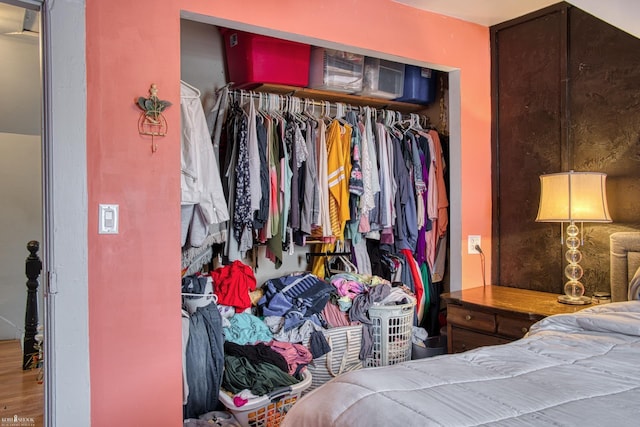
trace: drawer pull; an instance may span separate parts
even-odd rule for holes
[[[470,321],[472,318],[473,317],[469,314],[468,314],[465,316],[465,320]]]

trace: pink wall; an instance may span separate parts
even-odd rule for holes
[[[491,221],[490,148],[490,62],[488,29],[437,15],[421,12],[387,0],[265,1],[164,0],[112,1],[87,0],[87,140],[89,228],[89,308],[92,426],[135,425],[181,426],[181,360],[179,296],[179,125],[179,36],[180,9],[228,20],[453,67],[461,70],[462,199],[462,222],[451,227],[461,227],[461,235],[482,234],[484,247],[490,247]],[[151,82],[158,84],[160,97],[175,103],[166,113],[170,134],[158,141],[158,151],[152,155],[149,141],[137,134],[138,111],[133,102],[136,97],[146,95]],[[120,233],[116,235],[97,235],[98,203],[120,204]],[[477,286],[481,281],[477,259],[463,255],[463,287]]]
[[[157,1],[89,0],[86,8],[87,58],[87,140],[89,231],[89,325],[92,426],[181,426],[181,363],[179,203],[180,198],[179,103],[179,15],[177,2],[164,0],[160,8]],[[139,96],[147,96],[151,83],[157,84],[160,98],[174,102],[165,115],[169,125],[168,136],[158,140],[158,151],[152,154],[149,139],[138,135],[137,122],[140,112],[133,102]],[[120,205],[120,231],[118,235],[98,235],[98,203],[115,203]]]

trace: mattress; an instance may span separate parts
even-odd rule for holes
[[[640,301],[631,301],[596,306],[571,314],[547,317],[534,325],[527,337],[509,344],[480,348],[460,354],[438,356],[385,367],[365,369],[340,376],[311,392],[296,403],[284,419],[283,427],[430,426],[576,426],[618,426],[637,425],[640,412]]]

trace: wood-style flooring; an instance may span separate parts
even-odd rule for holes
[[[1,340],[0,345],[0,427],[11,426],[38,427],[43,426],[44,399],[44,387],[42,383],[38,383],[38,369],[22,371],[22,352],[19,340]]]

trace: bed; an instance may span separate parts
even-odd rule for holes
[[[640,411],[640,303],[637,290],[628,302],[630,285],[640,282],[640,232],[624,232],[611,234],[611,283],[613,299],[619,302],[592,306],[574,314],[565,314],[548,317],[535,324],[525,338],[508,344],[480,348],[463,353],[433,357],[390,366],[360,370],[337,377],[300,399],[284,418],[283,427],[431,426],[512,426],[516,425],[529,426],[616,426],[637,425]]]

